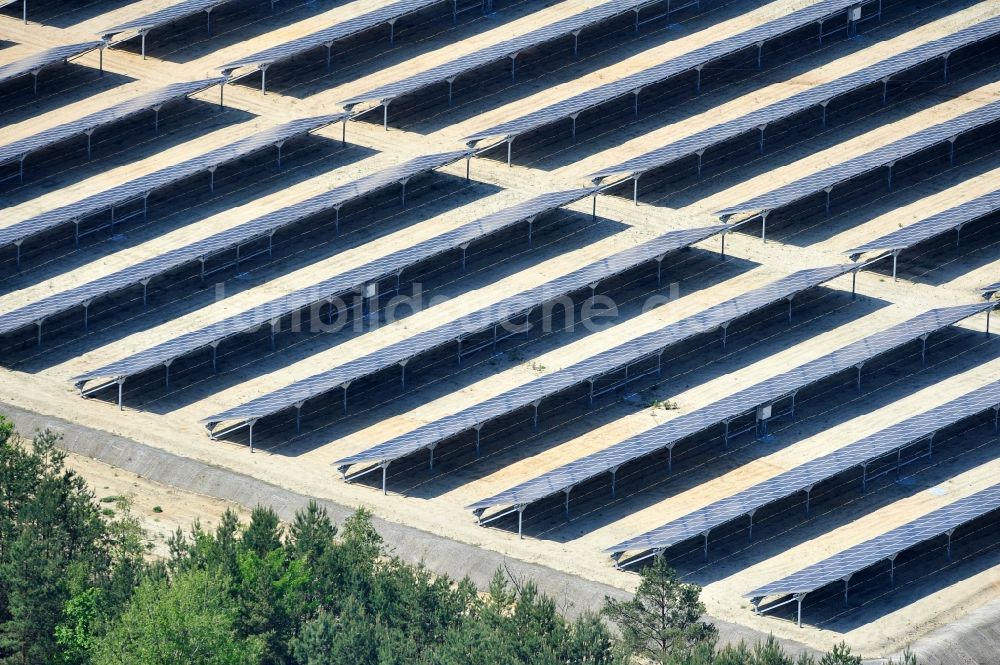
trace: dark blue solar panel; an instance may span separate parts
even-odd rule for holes
[[[340,186],[296,204],[275,211],[185,246],[179,247],[69,290],[55,294],[13,311],[0,315],[0,334],[13,331],[94,299],[140,283],[153,277],[257,238],[265,238],[276,230],[330,209],[338,209],[346,203],[388,186],[459,160],[466,156],[467,152],[459,151],[419,157]]]
[[[894,163],[898,160],[1000,119],[1000,101],[995,101],[938,124],[934,125],[875,149],[809,175],[740,204],[726,208],[715,214],[729,216],[740,213],[758,214],[785,206],[863,174]]]
[[[959,228],[966,224],[996,212],[1000,209],[1000,190],[996,190],[982,196],[936,214],[900,229],[846,252],[854,258],[869,252],[892,252],[906,249],[946,232]]]
[[[857,4],[857,0],[840,0],[833,2],[819,2],[737,34],[701,47],[657,65],[627,76],[621,79],[586,91],[570,98],[536,110],[528,114],[471,135],[464,140],[473,143],[489,138],[509,139],[573,115],[683,73],[693,70],[710,62],[767,41],[840,12]]]
[[[99,378],[122,378],[147,370],[218,341],[276,319],[331,296],[353,291],[364,284],[376,282],[398,273],[404,269],[529,219],[590,195],[594,189],[580,189],[545,194],[458,227],[450,231],[418,243],[413,246],[363,265],[196,330],[177,337],[76,377],[74,381],[80,383]]]
[[[714,330],[738,317],[850,271],[854,268],[848,265],[800,271],[762,288],[711,308],[699,314],[635,338],[562,369],[540,377],[459,412],[421,426],[412,431],[362,452],[335,462],[340,469],[359,463],[387,461],[400,458],[440,442],[463,431],[467,431],[489,420],[527,406],[536,401],[659,352],[669,346],[703,333]]]
[[[223,76],[199,81],[175,83],[114,105],[70,122],[50,128],[0,147],[0,164],[20,159],[30,153],[50,146],[72,137],[77,136],[142,112],[153,109],[174,100],[200,92],[225,81]]]
[[[649,550],[670,547],[748,514],[768,504],[788,497],[853,468],[897,451],[951,425],[977,414],[1000,405],[1000,380],[972,391],[956,399],[893,425],[821,457],[812,460],[634,538],[627,540],[607,549],[614,553]]]
[[[218,68],[224,74],[236,73],[234,78],[240,78],[279,61],[288,59],[312,49],[330,45],[338,41],[398,19],[402,17],[440,3],[446,0],[402,0],[361,15],[353,17],[308,35],[271,47]]]
[[[204,11],[210,11],[217,7],[235,0],[186,0],[151,13],[98,32],[105,39],[109,39],[120,33],[147,31],[152,29]]]
[[[782,579],[760,587],[744,596],[751,598],[761,598],[774,595],[809,593],[829,584],[843,580],[870,566],[886,560],[900,552],[936,537],[941,536],[954,529],[1000,508],[1000,483],[935,510],[901,526],[845,550]]]
[[[370,102],[381,106],[398,97],[410,94],[430,85],[447,81],[485,65],[515,56],[521,51],[538,46],[651,4],[658,0],[610,0],[571,16],[561,19],[525,34],[480,49],[443,64],[394,82],[379,87],[341,102],[344,107],[349,110],[356,105]],[[825,4],[840,0],[824,0]]]
[[[21,242],[27,238],[49,230],[63,224],[82,219],[113,207],[144,196],[157,189],[170,185],[193,175],[235,160],[261,149],[287,140],[297,135],[309,132],[339,121],[344,118],[344,114],[297,119],[276,127],[263,129],[254,134],[190,159],[154,172],[21,222],[0,228],[0,247]]]
[[[996,282],[992,284],[982,288],[981,291],[986,298],[990,298],[995,293],[1000,292],[1000,282]]]
[[[805,110],[909,69],[1000,33],[1000,17],[993,17],[952,34],[903,52],[834,80],[808,89],[735,119],[708,128],[614,166],[594,173],[591,177],[597,180],[616,175],[628,174],[634,176],[693,155],[735,137],[792,116]]]
[[[5,82],[29,74],[36,73],[45,67],[80,56],[104,45],[104,41],[91,41],[81,43],[58,46],[26,57],[6,65],[0,67],[0,83]]]
[[[710,405],[680,416],[607,448],[552,470],[488,499],[470,505],[471,509],[528,504],[564,490],[645,456],[671,448],[679,441],[747,413],[762,405],[772,404],[807,386],[855,366],[921,337],[991,308],[991,303],[976,304],[931,310],[902,323],[852,343],[833,352],[725,397]]]
[[[533,308],[558,297],[586,287],[591,283],[605,279],[670,252],[690,245],[725,229],[724,225],[672,232],[587,265],[535,287],[510,296],[498,302],[465,315],[444,325],[422,332],[361,357],[279,389],[202,421],[210,425],[225,421],[244,420],[266,416],[322,394],[470,334],[488,329],[495,325],[529,311]]]

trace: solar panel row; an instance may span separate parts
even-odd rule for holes
[[[174,83],[159,89],[130,99],[100,110],[73,121],[47,129],[0,147],[0,165],[15,161],[20,161],[20,174],[10,177],[20,177],[23,182],[23,163],[28,154],[54,145],[69,138],[81,135],[88,136],[88,157],[90,152],[90,138],[95,130],[142,112],[152,110],[158,115],[160,108],[167,103],[192,95],[225,82],[223,76],[198,81]]]
[[[949,231],[955,230],[959,235],[964,225],[993,214],[1000,210],[1000,189],[933,215],[908,226],[899,229],[870,242],[845,252],[852,260],[856,260],[866,253],[882,253],[884,257],[891,255],[893,259],[893,277],[896,277],[896,260],[900,252]]]
[[[858,572],[883,561],[891,562],[890,571],[894,578],[894,560],[899,553],[937,537],[947,536],[949,559],[951,555],[951,536],[956,529],[976,519],[987,515],[1000,508],[1000,483],[956,501],[805,568],[782,579],[760,587],[745,595],[758,610],[761,600],[768,596],[793,594],[798,604],[798,623],[801,628],[801,603],[806,595],[834,582],[844,581],[845,600],[851,577]]]
[[[1000,291],[1000,282],[996,282],[994,283],[982,288],[981,291],[983,293],[984,297],[988,299],[992,297],[992,295]]]
[[[701,69],[708,63],[743,50],[756,47],[759,53],[764,43],[821,20],[827,20],[835,14],[857,5],[857,0],[838,0],[834,2],[822,2],[808,6],[729,37],[700,47],[689,52],[615,81],[585,91],[575,96],[473,134],[465,139],[471,146],[485,139],[498,138],[509,142],[520,135],[540,128],[557,121],[572,118],[575,129],[576,116],[582,112],[628,94],[635,95],[637,112],[639,94],[643,88],[661,82],[685,72],[697,71],[700,79]]]
[[[521,222],[533,223],[534,218],[592,194],[593,189],[579,189],[542,195],[423,241],[394,254],[380,258],[194,331],[186,333],[74,378],[80,390],[86,382],[97,379],[123,379],[172,361],[191,352],[211,346],[215,349],[222,340],[278,319],[310,305],[341,294],[355,291],[367,284],[375,283],[392,276],[399,276],[403,270],[452,250],[463,249],[470,243]]]
[[[1000,380],[981,387],[939,406],[899,422],[827,454],[807,462],[640,535],[607,548],[617,560],[625,552],[654,550],[657,554],[669,547],[698,536],[707,538],[710,530],[747,515],[752,521],[755,510],[800,492],[806,492],[808,512],[808,498],[814,486],[857,466],[865,468],[872,462],[928,438],[932,447],[935,433],[988,409],[1000,409]],[[642,559],[632,559],[630,565]]]
[[[394,82],[373,89],[340,102],[346,110],[351,111],[358,105],[372,103],[376,106],[383,106],[387,112],[389,103],[395,99],[411,94],[431,85],[447,82],[450,86],[457,77],[489,64],[510,59],[513,73],[516,59],[520,52],[572,34],[577,39],[582,30],[629,12],[637,12],[643,7],[654,4],[660,0],[611,0],[571,16],[554,22],[522,35],[482,48],[443,64]]]
[[[452,415],[425,424],[412,431],[362,452],[339,460],[335,464],[342,473],[355,464],[370,463],[384,464],[425,448],[430,448],[459,433],[475,429],[478,437],[478,430],[486,421],[534,404],[561,391],[654,355],[658,357],[667,347],[703,333],[726,327],[734,319],[827,281],[852,270],[852,266],[838,266],[830,268],[805,270],[781,279],[768,286],[709,309],[702,313],[645,334],[505,392]],[[709,227],[702,232],[720,233],[723,229]]]
[[[233,2],[235,0],[184,0],[184,1],[104,30],[98,33],[106,41],[112,46],[137,36],[141,37],[141,52],[144,59],[146,54],[146,36],[150,30],[205,11],[208,33],[211,34],[211,13],[216,7]],[[113,38],[126,33],[128,35],[110,44]]]
[[[748,132],[759,131],[767,126],[817,106],[822,107],[825,121],[826,108],[830,101],[840,96],[889,79],[905,71],[940,57],[947,58],[952,52],[1000,34],[1000,17],[993,17],[939,39],[913,48],[826,83],[808,89],[730,121],[718,124],[618,164],[594,173],[590,177],[597,181],[613,176],[626,175],[630,178],[637,178],[649,171],[692,156],[699,156],[712,147]]]
[[[298,119],[275,127],[267,128],[233,142],[187,160],[159,170],[23,221],[0,228],[0,248],[14,243],[18,249],[18,267],[20,267],[20,247],[25,240],[71,222],[76,224],[76,240],[80,240],[80,220],[140,198],[145,202],[150,193],[158,189],[169,186],[198,173],[207,171],[211,174],[210,185],[214,190],[214,172],[221,165],[241,158],[269,146],[278,146],[279,152],[284,142],[298,135],[311,132],[342,120],[347,115],[339,114]]]
[[[353,17],[308,35],[268,48],[249,56],[236,60],[217,69],[233,81],[258,71],[264,71],[274,63],[292,58],[307,51],[326,46],[328,56],[326,65],[330,66],[331,51],[333,44],[339,41],[387,23],[393,31],[395,24],[400,18],[448,0],[400,0],[367,13]],[[262,80],[262,90],[266,89],[266,80]]]
[[[343,389],[345,400],[348,386],[354,381],[397,364],[404,363],[413,357],[475,333],[492,329],[495,336],[500,332],[509,337],[518,331],[498,331],[500,324],[531,312],[535,308],[553,299],[587,287],[649,261],[662,259],[666,254],[688,246],[721,231],[726,227],[719,226],[672,232],[589,264],[532,288],[515,294],[434,328],[419,333],[373,352],[279,389],[243,404],[203,420],[210,430],[221,422],[240,421],[239,425],[253,425],[251,421],[293,407],[300,408],[305,401],[335,389]]]
[[[76,58],[96,49],[101,49],[105,45],[103,41],[90,41],[59,46],[39,52],[0,67],[0,84],[29,74],[35,75],[35,89],[37,93],[37,78],[40,71],[46,67]]]
[[[275,211],[190,244],[169,251],[74,288],[54,294],[39,301],[0,315],[0,334],[8,333],[29,325],[37,325],[40,343],[42,322],[48,317],[81,305],[86,309],[94,299],[140,284],[145,288],[152,278],[192,262],[201,261],[203,270],[207,257],[233,249],[255,239],[271,238],[276,231],[316,214],[333,209],[338,213],[342,205],[394,184],[403,183],[418,175],[460,160],[468,154],[463,151],[422,156],[334,188],[301,202]]]
[[[884,167],[889,167],[889,188],[892,184],[892,169],[897,161],[933,146],[948,142],[954,147],[954,141],[962,134],[997,121],[1000,117],[1000,101],[994,101],[943,122],[928,127],[875,149],[806,176],[740,204],[720,210],[716,214],[726,219],[737,214],[765,215],[770,212],[825,190],[828,197],[831,190],[837,185],[865,173]]]
[[[773,406],[785,399],[792,399],[792,410],[797,392],[810,385],[846,370],[857,368],[860,383],[861,367],[870,360],[964,319],[995,307],[995,302],[968,305],[930,310],[909,320],[845,346],[835,351],[732,394],[707,406],[677,417],[607,448],[552,470],[492,497],[467,506],[479,514],[487,508],[502,506],[515,506],[520,513],[528,504],[561,492],[569,493],[576,485],[606,473],[614,474],[623,465],[664,450],[671,451],[678,442],[715,426],[724,425],[726,441],[730,436],[730,422],[763,406]],[[781,414],[771,412],[761,423]]]

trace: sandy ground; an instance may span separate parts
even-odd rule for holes
[[[443,323],[475,307],[656,232],[714,223],[710,212],[871,148],[995,99],[998,88],[986,76],[956,98],[920,97],[778,155],[767,173],[731,171],[692,186],[684,204],[641,205],[606,196],[598,199],[599,222],[557,222],[544,252],[499,261],[438,286],[458,298],[389,327],[339,343],[269,353],[226,375],[204,378],[168,394],[149,388],[139,409],[127,401],[124,412],[101,400],[81,400],[65,380],[78,370],[91,367],[309,282],[540,192],[579,184],[580,175],[702,126],[702,117],[602,153],[592,148],[616,135],[567,149],[565,169],[551,170],[475,160],[472,179],[509,191],[457,203],[446,196],[422,208],[417,222],[374,234],[340,253],[305,254],[295,270],[270,269],[266,278],[225,301],[168,316],[152,312],[92,339],[67,339],[15,370],[3,369],[0,400],[40,413],[54,415],[345,505],[366,505],[383,518],[624,589],[635,588],[636,575],[615,571],[601,550],[609,545],[871,431],[980,385],[996,375],[998,348],[981,335],[986,319],[978,316],[933,344],[934,363],[876,372],[867,399],[832,397],[782,434],[780,450],[762,453],[753,444],[680,473],[677,480],[583,511],[568,524],[541,513],[524,541],[505,530],[478,528],[464,505],[622,438],[934,306],[975,301],[974,287],[996,280],[1000,265],[993,240],[971,241],[968,255],[939,254],[946,267],[895,283],[878,272],[858,276],[859,302],[850,306],[849,279],[836,280],[789,330],[766,319],[741,331],[744,338],[730,355],[686,359],[652,394],[677,401],[675,412],[614,402],[589,412],[553,414],[555,425],[532,437],[515,427],[495,435],[484,460],[447,456],[434,475],[405,468],[393,482],[413,490],[384,497],[368,486],[342,484],[329,464],[344,455],[534,376],[534,366],[555,367],[796,269],[842,262],[842,250],[985,187],[998,164],[962,163],[945,177],[894,192],[899,211],[878,215],[862,205],[825,222],[807,218],[808,237],[764,244],[751,235],[732,234],[727,241],[728,264],[711,257],[719,241],[709,240],[672,268],[685,298],[643,314],[635,303],[618,330],[544,337],[517,349],[519,358],[478,360],[464,369],[429,369],[429,380],[400,396],[388,391],[341,421],[317,420],[289,442],[286,423],[267,432],[262,451],[250,456],[242,442],[208,441],[197,419],[357,352],[383,345],[397,331]],[[867,656],[885,655],[989,601],[1000,568],[968,566],[945,570],[934,594],[912,584],[892,598],[826,621],[826,609],[810,609],[811,624],[800,630],[785,620],[752,616],[740,595],[751,587],[982,488],[1000,468],[989,450],[977,448],[957,461],[928,467],[912,489],[890,485],[867,502],[852,501],[815,520],[703,567],[681,569],[703,585],[711,614],[825,649],[842,638]],[[3,311],[211,233],[417,154],[454,149],[459,132],[514,114],[544,98],[528,93],[544,82],[564,97],[658,57],[676,53],[744,24],[704,21],[695,33],[674,41],[664,32],[624,46],[631,60],[612,50],[489,94],[489,116],[467,117],[468,107],[455,108],[452,127],[395,129],[352,122],[347,138],[379,153],[302,180],[280,191],[249,198],[238,208],[203,207],[191,223],[115,252],[100,245],[81,264],[46,268],[46,279],[0,296]],[[580,3],[565,2],[514,19],[500,29],[477,23],[452,47],[446,31],[398,48],[410,60],[345,83],[308,82],[318,92],[300,97],[238,86],[227,87],[227,104],[260,118],[193,137],[167,151],[101,171],[102,159],[69,170],[70,186],[53,192],[41,179],[19,190],[15,219],[74,200],[180,156],[206,150],[232,133],[330,111],[340,99],[580,10]],[[137,80],[41,116],[39,127],[98,108],[115,95],[208,75],[218,65],[281,40],[277,36],[318,29],[350,9],[376,5],[358,2],[303,21],[263,23],[250,16],[243,44],[238,29],[224,38],[229,45],[189,60],[147,58],[121,48],[106,53],[106,69]],[[727,99],[720,89],[720,118],[750,101],[757,106],[965,24],[975,12],[997,11],[989,2],[950,17],[941,7],[927,26],[897,41],[857,40],[795,63],[819,71],[813,79],[775,69],[776,86]],[[91,469],[98,492],[117,493],[136,481],[143,516],[156,504],[164,531],[221,510],[223,505],[164,493],[126,475]],[[13,41],[42,48],[83,38],[157,3],[135,3],[65,29],[2,19]],[[778,2],[752,15],[760,18],[795,3]],[[648,283],[629,292],[638,298],[651,293]],[[29,131],[23,121],[12,126],[16,135]],[[464,177],[464,164],[443,171]],[[589,214],[589,200],[570,207]],[[211,49],[200,38],[191,51]]]
[[[185,491],[144,478],[140,475],[111,466],[100,461],[69,452],[66,465],[84,478],[103,507],[115,509],[115,501],[104,501],[116,497],[126,497],[131,500],[131,514],[138,518],[152,547],[149,553],[155,557],[164,558],[168,556],[168,540],[179,528],[187,532],[197,520],[205,530],[213,530],[226,508],[236,511],[243,522],[248,521],[250,512],[244,506],[212,497]]]

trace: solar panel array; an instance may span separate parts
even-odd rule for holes
[[[139,284],[156,276],[211,255],[230,249],[254,239],[266,237],[277,230],[327,210],[338,209],[345,204],[388,186],[457,161],[466,156],[465,151],[422,156],[337,187],[296,204],[275,211],[190,244],[169,251],[92,281],[53,295],[0,316],[0,335],[41,321],[48,317],[125,288]]]
[[[914,68],[942,59],[948,81],[948,58],[956,52],[1000,35],[1000,15],[983,3],[987,9],[927,7],[928,17],[914,13],[907,3],[895,3],[886,11],[904,10],[889,32],[895,34],[934,16],[936,21],[912,35],[916,46],[815,86],[802,75],[785,82],[800,91],[774,102],[783,93],[775,88],[760,89],[760,77],[744,77],[747,100],[765,95],[771,103],[722,123],[707,117],[702,130],[653,149],[592,174],[594,186],[560,191],[559,178],[576,171],[571,163],[551,174],[536,170],[521,175],[541,182],[531,190],[545,193],[478,219],[463,219],[436,226],[431,219],[419,234],[403,229],[384,241],[374,240],[349,252],[358,259],[347,268],[329,258],[321,278],[304,269],[247,291],[245,296],[208,307],[161,327],[151,311],[126,326],[140,332],[132,349],[112,349],[128,332],[115,323],[108,338],[99,335],[53,351],[51,366],[41,352],[19,349],[21,339],[6,339],[19,367],[37,363],[54,376],[64,377],[67,365],[80,373],[72,378],[83,395],[94,395],[117,382],[119,408],[123,403],[123,382],[129,378],[130,391],[147,404],[160,404],[159,413],[175,410],[179,400],[186,410],[217,413],[202,420],[213,439],[247,426],[252,453],[255,421],[295,408],[297,426],[303,403],[342,389],[346,411],[348,390],[352,383],[398,365],[404,371],[409,360],[457,342],[458,359],[491,346],[496,347],[499,328],[505,338],[515,334],[504,324],[514,324],[528,337],[538,307],[582,290],[595,295],[597,284],[668,256],[719,234],[722,239],[738,225],[718,224],[669,232],[618,251],[606,249],[598,260],[593,249],[514,274],[507,283],[520,285],[504,290],[502,284],[478,294],[466,292],[460,302],[424,317],[401,322],[383,336],[362,337],[316,356],[289,358],[282,354],[252,361],[252,374],[268,371],[267,381],[246,383],[238,388],[247,401],[227,408],[202,388],[178,396],[169,389],[169,368],[176,359],[211,347],[214,367],[218,344],[270,324],[272,347],[282,319],[318,304],[332,303],[351,293],[369,297],[382,280],[395,278],[398,290],[402,273],[430,263],[436,274],[446,252],[462,251],[462,271],[470,244],[526,223],[529,247],[536,218],[592,196],[607,188],[598,185],[611,177],[637,181],[646,172],[697,154],[700,167],[704,151],[748,132],[761,131],[761,145],[767,127],[805,112],[822,110],[824,127],[828,103],[835,99],[893,79]],[[404,194],[409,180],[475,155],[474,145],[492,141],[511,141],[516,137],[571,118],[575,137],[577,116],[612,101],[635,94],[637,115],[641,91],[680,75],[697,72],[700,90],[702,69],[728,56],[756,48],[760,64],[765,43],[814,24],[819,24],[818,46],[814,38],[794,57],[801,65],[800,55],[830,64],[829,69],[863,61],[855,57],[864,52],[863,41],[844,44],[844,50],[822,50],[825,36],[843,30],[848,37],[856,35],[858,23],[883,16],[881,0],[794,0],[782,6],[775,3],[767,19],[740,17],[724,38],[711,41],[711,31],[692,35],[690,51],[671,58],[649,58],[610,82],[589,86],[579,79],[575,84],[577,93],[561,101],[543,101],[523,115],[467,135],[467,149],[424,155],[323,191],[326,175],[302,172],[320,194],[227,228],[223,215],[215,215],[165,239],[171,248],[149,258],[148,246],[127,247],[109,274],[106,262],[88,249],[63,266],[53,265],[64,257],[60,256],[35,272],[11,278],[15,289],[41,274],[42,281],[20,295],[13,292],[3,299],[18,308],[0,314],[0,336],[36,326],[40,344],[43,322],[82,306],[85,324],[93,300],[141,285],[144,304],[149,283],[185,266],[195,272],[200,261],[202,281],[228,260],[235,249],[235,266],[247,260],[247,244],[266,245],[270,254],[275,232],[323,213],[335,213],[338,232],[342,207],[392,185],[402,185]],[[52,210],[31,210],[32,218],[0,225],[0,249],[13,245],[17,252],[16,267],[20,271],[22,243],[67,224],[75,224],[78,239],[82,221],[110,210],[113,223],[117,207],[141,200],[144,215],[147,197],[155,190],[179,185],[187,178],[209,171],[213,190],[215,168],[270,146],[281,147],[286,140],[347,119],[375,107],[385,110],[398,98],[427,92],[430,86],[447,83],[450,103],[453,82],[489,65],[508,64],[513,79],[522,54],[554,47],[556,40],[572,38],[577,45],[582,32],[617,18],[622,25],[635,14],[634,28],[665,19],[667,29],[672,11],[703,5],[696,0],[672,3],[659,0],[595,0],[582,10],[571,2],[563,3],[573,15],[552,19],[552,13],[540,13],[500,30],[502,42],[481,46],[500,32],[481,33],[482,25],[467,26],[473,34],[466,42],[465,29],[449,35],[432,26],[422,27],[421,43],[400,57],[425,52],[438,63],[419,72],[421,57],[413,58],[412,74],[393,81],[376,67],[367,74],[376,83],[351,81],[352,91],[368,90],[343,101],[343,113],[326,113],[319,96],[300,96],[293,102],[237,94],[236,104],[246,113],[292,117],[296,109],[312,108],[318,115],[267,128],[198,155],[190,144],[183,148],[191,157],[137,177],[117,171],[98,175],[79,187],[93,193],[101,182],[119,183]],[[645,327],[634,331],[627,322],[587,343],[568,348],[558,369],[544,370],[509,383],[500,376],[490,376],[477,386],[486,390],[452,390],[430,420],[423,411],[382,415],[399,419],[393,434],[412,426],[412,431],[363,443],[370,447],[357,453],[354,446],[333,464],[349,481],[380,466],[384,472],[389,463],[423,450],[434,451],[439,444],[475,432],[477,452],[483,425],[533,406],[537,426],[540,403],[574,387],[590,385],[590,401],[641,377],[659,372],[666,350],[705,335],[721,335],[723,347],[731,322],[787,300],[791,317],[791,302],[798,294],[861,270],[869,264],[846,264],[801,270],[705,309],[701,294],[691,298],[693,315],[665,324],[666,316],[640,319]],[[894,326],[865,331],[869,335],[820,357],[754,383],[698,409],[677,416],[630,437],[601,443],[606,448],[590,454],[570,453],[568,463],[552,462],[531,472],[533,477],[469,506],[480,519],[490,509],[489,522],[559,493],[569,494],[577,486],[610,472],[613,492],[618,467],[634,462],[653,463],[651,455],[672,451],[677,444],[724,425],[726,441],[738,429],[730,424],[749,425],[739,433],[752,431],[755,416],[758,427],[772,418],[770,407],[784,406],[804,389],[856,368],[860,392],[862,367],[874,359],[971,317],[1000,307],[992,298],[1000,288],[1000,282],[981,289],[986,299],[972,304],[932,309]],[[609,548],[617,560],[624,552],[651,551],[647,559],[691,537],[704,536],[707,545],[709,531],[801,492],[811,493],[815,485],[862,465],[867,475],[870,463],[930,439],[944,429],[993,408],[1000,415],[1000,381],[994,381],[941,405],[914,415],[870,435],[834,448],[743,490],[727,496]],[[220,85],[254,73],[262,74],[261,91],[269,66],[325,46],[328,68],[332,66],[332,45],[366,32],[388,27],[392,43],[397,20],[443,3],[447,0],[381,0],[334,24],[302,23],[296,37],[231,61],[217,69],[223,76],[172,84],[0,146],[0,165],[19,162],[22,185],[26,156],[84,134],[90,156],[90,138],[94,131],[148,110],[158,114],[163,105]],[[953,144],[959,136],[1000,120],[1000,102],[996,100],[888,143],[815,172],[792,175],[795,181],[716,212],[725,221],[735,215],[767,217],[768,212],[831,189],[857,176],[888,166],[890,190],[895,162],[949,141]],[[747,594],[757,610],[764,596],[808,593],[837,580],[847,581],[854,573],[920,543],[950,530],[1000,507],[999,484],[940,509]],[[95,50],[104,48],[140,35],[144,59],[147,32],[178,20],[204,13],[211,34],[212,11],[234,0],[170,0],[173,4],[100,32],[104,39],[56,47],[0,67],[0,84],[29,74],[36,77],[41,69]],[[849,250],[853,260],[871,252],[878,259],[997,212],[1000,207],[1000,188]],[[565,69],[559,64],[538,80],[542,86],[553,77],[562,80],[616,58],[615,49],[644,49],[638,37],[626,38],[627,47],[618,38],[605,45],[601,58]],[[185,44],[177,61],[144,68],[150,81],[177,80],[174,75],[201,53],[182,53],[193,44]],[[418,133],[400,140],[440,147],[457,136],[449,131]],[[249,16],[232,34],[236,41],[271,29]],[[167,395],[158,392],[158,382],[132,381],[130,377],[167,367]],[[696,190],[682,211],[661,209],[673,219],[698,219]],[[517,88],[480,99],[487,107],[521,98],[525,89]],[[91,350],[104,362],[100,367],[86,367],[82,358],[67,360],[66,355]],[[434,215],[455,202],[453,193],[426,203]],[[89,177],[101,167],[100,161],[83,171],[70,168],[68,178]],[[514,430],[504,427],[504,449],[520,442]],[[322,249],[300,246],[301,261],[307,261]],[[137,60],[125,52],[115,56],[115,67]],[[454,51],[439,42],[450,37],[464,40]],[[628,215],[612,222],[631,227],[640,222]],[[649,7],[659,14],[643,21],[639,11]],[[697,20],[704,25],[718,20],[710,11]],[[430,121],[438,130],[449,118],[437,115]],[[657,225],[656,212],[642,216],[645,224]],[[66,118],[89,101],[60,111]],[[482,9],[489,17],[493,0],[483,0]],[[592,227],[574,228],[569,233],[593,233]],[[246,198],[253,206],[256,193],[247,187]],[[450,4],[456,17],[462,10],[457,0]],[[367,174],[368,162],[350,168]],[[651,37],[660,45],[670,39],[660,34]],[[877,4],[877,10],[863,17],[861,10]],[[57,28],[46,29],[39,36],[45,41]],[[788,254],[789,264],[809,264]],[[535,7],[517,5],[518,16]],[[970,100],[966,86],[954,92]],[[484,180],[495,185],[504,179],[491,176]],[[377,296],[368,301],[374,308],[382,305]],[[948,34],[949,25],[968,25]],[[1,8],[21,0],[0,0]],[[768,342],[770,350],[782,348],[779,342]],[[306,378],[292,381],[302,367]],[[88,233],[104,219],[90,221]],[[852,60],[836,58],[850,50]],[[503,257],[492,257],[490,271]],[[194,408],[202,399],[212,407]],[[281,387],[263,393],[262,385]],[[872,296],[887,294],[875,286]],[[377,148],[395,149],[376,140]],[[243,353],[234,342],[232,355]],[[920,43],[929,34],[940,38]],[[552,464],[559,467],[538,473]],[[132,75],[122,67],[118,74]],[[307,169],[323,169],[318,163]],[[365,418],[381,418],[376,412]],[[942,20],[953,15],[958,21]],[[693,277],[701,280],[702,269]],[[832,31],[824,32],[824,21]]]
[[[616,554],[632,551],[642,551],[670,547],[752,513],[762,507],[800,492],[809,490],[816,484],[849,470],[895,452],[963,420],[1000,405],[1000,380],[974,390],[946,403],[897,423],[820,457],[807,462],[640,535],[608,548],[609,552]]]
[[[50,128],[0,147],[0,164],[21,159],[28,154],[56,144],[66,139],[78,136],[145,111],[152,110],[169,102],[189,96],[223,83],[225,79],[220,77],[195,81],[170,84],[164,87],[119,103],[70,122]]]
[[[233,2],[235,0],[185,0],[182,2],[168,6],[162,9],[101,31],[98,33],[105,39],[110,39],[117,35],[127,32],[133,32],[138,33],[156,28],[204,11],[209,12],[218,6]]]
[[[598,452],[577,459],[494,496],[467,506],[474,511],[499,506],[525,505],[571,488],[630,462],[672,447],[682,440],[750,412],[759,406],[774,403],[810,385],[853,367],[945,327],[991,308],[991,303],[976,304],[930,310],[909,320],[864,338],[823,356],[734,393],[707,406],[677,417]]]
[[[870,242],[845,252],[855,258],[863,254],[873,252],[894,252],[909,248],[946,232],[960,228],[966,224],[992,214],[1000,210],[1000,188],[982,196],[936,214],[888,234]]]
[[[71,59],[78,57],[93,50],[103,47],[104,42],[98,40],[59,46],[39,52],[0,67],[0,84],[28,74],[36,74],[43,68]]]
[[[101,378],[123,378],[137,374],[227,338],[289,314],[311,304],[337,295],[355,291],[358,287],[396,275],[405,269],[490,235],[588,196],[594,191],[586,188],[542,195],[415,244],[402,250],[380,258],[196,330],[184,334],[74,378],[78,384]]]
[[[26,239],[75,220],[79,220],[144,196],[155,190],[171,185],[191,176],[241,158],[266,147],[281,143],[301,134],[308,133],[342,120],[346,115],[339,114],[297,119],[281,125],[260,130],[253,134],[195,157],[156,171],[23,221],[0,228],[0,247],[22,242]]]
[[[473,428],[489,420],[527,406],[536,401],[659,352],[667,347],[703,333],[712,331],[732,320],[850,271],[852,266],[838,266],[830,268],[804,270],[777,281],[767,286],[716,306],[696,315],[640,336],[481,402],[460,412],[423,425],[408,433],[336,462],[336,466],[342,471],[354,464],[386,461],[400,458]],[[705,232],[719,233],[718,229],[709,228]]]
[[[599,180],[612,176],[627,174],[633,177],[693,155],[743,134],[788,118],[818,105],[825,104],[835,98],[873,84],[960,49],[1000,34],[1000,17],[993,17],[938,39],[897,54],[829,82],[815,86],[729,121],[715,125],[661,147],[592,174],[591,178]]]
[[[668,253],[691,245],[723,230],[725,226],[719,226],[672,232],[591,263],[542,284],[503,299],[434,328],[416,334],[383,348],[269,393],[244,404],[202,420],[210,426],[223,422],[264,417],[318,396],[472,333],[478,332],[525,313],[544,303],[618,274]]]
[[[811,5],[726,38],[703,46],[654,66],[548,106],[466,137],[467,142],[473,143],[490,138],[509,139],[571,116],[629,94],[636,94],[644,87],[661,82],[685,72],[693,71],[713,61],[746,49],[754,47],[820,20],[824,20],[857,4],[857,0],[835,0]]]
[[[743,596],[758,599],[775,595],[810,593],[831,583],[841,581],[859,571],[883,561],[903,551],[946,533],[1000,508],[1000,484],[996,484],[924,515],[901,526],[854,546],[779,580],[762,586]]]
[[[777,209],[863,174],[887,165],[977,128],[987,125],[1000,119],[1000,101],[994,101],[943,122],[925,128],[915,133],[802,178],[740,204],[723,209],[715,214],[722,216],[729,216],[741,213],[761,213]]]
[[[572,34],[610,19],[654,3],[658,0],[611,0],[566,18],[558,20],[528,33],[482,48],[443,64],[405,78],[373,89],[341,102],[348,111],[359,104],[373,102],[377,105],[384,105],[396,98],[411,94],[428,86],[444,82],[488,64],[514,57],[520,52]]]
[[[387,23],[445,1],[446,0],[400,0],[367,13],[350,18],[318,31],[263,50],[231,62],[217,69],[225,75],[234,75],[233,79],[245,76],[280,61],[290,59],[300,54],[319,47],[329,46],[336,42]]]

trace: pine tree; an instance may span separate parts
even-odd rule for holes
[[[680,582],[674,570],[659,556],[641,572],[641,582],[633,598],[627,601],[606,598],[603,613],[621,629],[626,651],[632,654],[659,663],[682,662],[704,645],[713,647],[718,637],[714,625],[700,620],[706,609],[699,599],[700,587]]]

